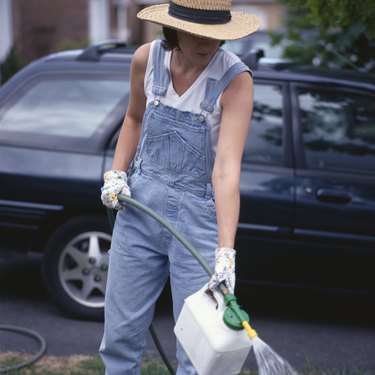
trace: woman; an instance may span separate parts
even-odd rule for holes
[[[134,54],[131,66],[131,86],[128,110],[121,130],[111,170],[105,173],[101,199],[106,206],[119,209],[113,234],[106,296],[105,319],[105,330],[100,350],[108,374],[139,374],[142,353],[146,343],[146,336],[153,317],[155,303],[169,276],[172,294],[174,318],[177,319],[185,298],[200,289],[208,282],[211,290],[224,281],[232,293],[235,281],[234,267],[235,257],[234,244],[240,204],[239,187],[241,159],[252,110],[253,96],[252,78],[248,68],[234,55],[219,48],[223,40],[240,38],[254,32],[260,26],[257,18],[250,14],[230,12],[230,0],[174,0],[169,3],[148,7],[139,13],[138,18],[163,25],[165,39],[141,46]],[[118,194],[128,195],[154,210],[186,236],[215,270],[214,276],[209,280],[207,274],[183,246],[155,221],[132,207],[121,205],[117,199]],[[178,375],[197,374],[185,353],[177,342]]]

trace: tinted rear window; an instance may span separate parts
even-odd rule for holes
[[[129,91],[129,80],[80,76],[56,77],[47,75],[32,80],[18,89],[1,107],[0,116],[0,140],[27,145],[44,147],[52,144],[61,149],[69,149],[71,145],[98,137],[105,132],[105,128],[113,121],[113,113],[117,107],[122,107],[125,112],[126,101]]]
[[[345,171],[375,175],[375,97],[368,93],[361,94],[351,92],[299,88],[300,115],[307,168],[313,169]]]

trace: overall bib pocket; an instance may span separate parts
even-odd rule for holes
[[[153,114],[151,123],[147,130],[145,145],[146,157],[154,164],[160,166],[162,170],[166,170],[175,173],[182,173],[197,178],[206,173],[205,139],[206,133],[206,129],[180,123],[172,122],[168,119]],[[177,130],[181,126],[181,131]]]

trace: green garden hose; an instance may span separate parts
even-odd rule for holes
[[[124,195],[119,195],[117,199],[126,203],[139,209],[153,218],[167,229],[177,239],[182,243],[185,247],[197,260],[211,278],[213,271],[201,255],[187,239],[171,225],[152,210],[135,200]],[[34,338],[40,345],[40,349],[34,356],[29,359],[14,365],[0,369],[0,373],[4,373],[17,370],[30,365],[40,359],[45,353],[47,346],[45,340],[37,332],[24,328],[4,325],[0,325],[0,330],[18,333]],[[175,371],[173,367],[170,363],[163,349],[152,324],[150,327],[150,332],[156,346],[163,360],[171,375],[175,375]],[[243,312],[236,303],[236,300],[234,296],[229,294],[225,284],[221,283],[219,287],[224,296],[230,297],[230,307],[233,311],[235,315],[238,315],[239,321],[242,321]],[[115,219],[115,215],[113,210],[108,209],[107,211],[110,224],[113,229]]]
[[[118,199],[141,210],[153,218],[162,225],[187,248],[188,251],[195,257],[202,267],[203,267],[210,277],[213,275],[213,271],[201,255],[187,239],[170,224],[158,215],[151,209],[147,207],[135,200],[124,195],[119,195]]]
[[[41,336],[36,332],[32,330],[24,328],[16,327],[17,326],[0,325],[0,330],[12,332],[28,336],[36,340],[40,344],[40,348],[38,352],[33,356],[29,359],[24,361],[17,364],[2,368],[0,368],[0,373],[4,373],[18,370],[22,368],[30,365],[40,359],[44,354],[47,348],[46,343],[42,336]]]
[[[125,195],[119,195],[118,200],[135,207],[152,217],[163,226],[178,240],[182,243],[185,247],[200,264],[210,277],[213,275],[213,271],[202,256],[188,240],[170,224],[162,218],[151,209],[137,201]],[[248,335],[251,340],[258,335],[249,324],[249,318],[246,312],[240,308],[234,295],[230,294],[224,283],[220,283],[219,288],[228,307],[223,318],[225,323],[230,327],[234,329],[244,329],[247,331]],[[174,370],[165,354],[154,329],[151,324],[150,331],[158,350],[171,375],[174,375]],[[113,227],[115,219],[113,210],[107,210],[111,226]]]

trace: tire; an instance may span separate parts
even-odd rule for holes
[[[49,295],[66,314],[71,317],[88,320],[102,320],[104,316],[104,302],[109,256],[108,251],[110,247],[111,237],[107,218],[98,216],[80,216],[68,221],[58,228],[48,240],[42,262],[42,275]]]

